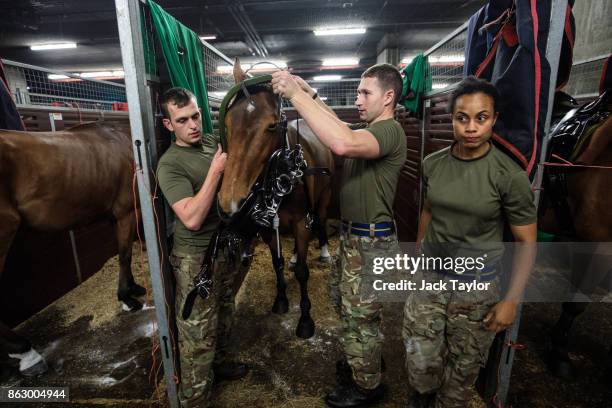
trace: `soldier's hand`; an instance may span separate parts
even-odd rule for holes
[[[221,147],[222,146],[218,145],[218,149],[215,154],[211,163],[210,171],[212,171],[216,174],[222,174],[224,170],[226,164],[227,158],[227,153],[223,152]]]
[[[312,97],[315,93],[315,91],[305,80],[300,77],[296,75],[292,75],[292,77],[302,90]]]
[[[301,89],[301,88],[294,79],[292,75],[286,70],[277,71],[272,74],[272,78],[271,82],[274,94],[280,94],[284,98],[289,100],[293,98]]]
[[[505,330],[513,324],[516,316],[516,309],[517,303],[513,301],[500,301],[492,307],[483,320],[484,323],[487,330],[494,332],[499,332]]]

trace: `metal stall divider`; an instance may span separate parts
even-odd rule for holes
[[[431,68],[432,81],[435,89],[427,93],[423,109],[421,157],[421,163],[425,155],[426,132],[428,123],[425,119],[430,107],[431,97],[449,93],[462,78],[463,60],[458,56],[463,55],[466,36],[467,26],[467,21],[425,52],[425,56],[437,58],[435,54],[457,56],[456,66],[450,67],[446,66],[438,67],[436,63],[440,58],[434,59]],[[510,382],[510,378],[515,350],[514,346],[517,340],[522,308],[519,303],[516,319],[512,327],[505,332],[505,336],[498,349],[499,355],[497,370],[491,374],[496,377],[485,379],[484,397],[495,397],[495,401],[490,399],[486,401],[488,407],[506,407]],[[549,139],[549,133],[558,68],[559,64],[567,4],[567,0],[556,0],[552,2],[550,21],[550,26],[547,40],[546,57],[551,67],[549,91],[549,101],[546,116],[543,143],[538,163],[544,163]],[[535,204],[538,205],[543,174],[543,167],[539,166],[532,185],[535,194]],[[421,198],[419,206],[419,217],[422,204],[422,185],[420,184],[419,194]]]
[[[165,222],[156,223],[156,214],[162,214],[160,203],[154,203],[151,192],[156,183],[151,181],[151,174],[157,163],[157,149],[155,141],[154,118],[150,88],[147,82],[141,26],[141,0],[115,0],[122,58],[125,74],[126,89],[135,160],[143,226],[145,237],[155,305],[159,340],[170,407],[176,408],[180,406],[175,378],[175,356],[171,342],[173,338],[169,318],[171,312],[166,301],[171,294],[166,291],[167,277],[162,275],[162,266],[165,261],[167,250],[166,240],[157,237],[167,237]]]

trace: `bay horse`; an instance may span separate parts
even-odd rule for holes
[[[579,290],[587,296],[591,294],[612,269],[612,251],[610,251],[612,238],[612,156],[612,114],[608,114],[607,118],[598,123],[589,140],[573,153],[572,161],[580,166],[573,167],[563,167],[559,170],[565,178],[565,185],[561,188],[566,191],[563,201],[563,206],[554,205],[545,185],[542,210],[537,223],[539,229],[565,240],[597,243],[598,256],[594,256],[586,263],[581,263],[580,267],[587,267],[579,273],[577,285]],[[547,359],[549,368],[554,374],[566,379],[574,378],[575,370],[569,356],[569,334],[575,318],[585,311],[588,303],[582,302],[563,302],[561,316],[549,334]],[[612,348],[611,346],[607,363],[609,374],[612,374]],[[610,106],[609,102],[602,108],[609,111]]]
[[[280,100],[272,91],[269,83],[238,93],[222,122],[225,127],[228,158],[218,196],[218,206],[223,219],[236,215],[256,182],[264,170],[272,154],[279,148],[280,141],[276,130],[280,120]],[[292,121],[287,127],[287,138],[290,146],[295,146],[299,138],[299,143],[303,148],[303,154],[308,166],[328,169],[330,174],[324,175],[320,174],[304,175],[303,182],[296,184],[291,193],[284,197],[278,211],[281,230],[292,234],[295,239],[296,262],[293,268],[295,276],[300,286],[300,300],[301,314],[296,330],[296,336],[309,339],[314,333],[315,326],[310,314],[311,303],[308,294],[308,286],[309,270],[307,264],[308,246],[313,234],[309,226],[309,217],[314,216],[319,231],[325,228],[328,208],[331,200],[331,173],[334,169],[332,153],[318,139],[303,122]],[[259,233],[263,240],[269,247],[277,280],[277,292],[272,309],[273,313],[283,314],[288,312],[288,303],[284,273],[284,261],[273,230],[269,228],[260,228]],[[241,84],[247,78],[237,58],[233,71],[236,84]]]
[[[129,124],[116,122],[93,122],[75,126],[65,131],[51,132],[31,132],[0,130],[0,277],[11,244],[21,224],[36,230],[47,231],[67,230],[106,216],[113,219],[115,234],[117,239],[120,269],[117,296],[127,310],[138,310],[143,306],[135,297],[144,295],[147,290],[135,283],[131,269],[132,246],[136,225],[133,186],[134,164]],[[25,375],[37,375],[47,370],[45,361],[32,347],[31,343],[0,321],[0,350],[20,360],[20,372]]]

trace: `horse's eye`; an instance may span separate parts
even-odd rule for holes
[[[276,131],[277,127],[277,124],[275,123],[270,125],[269,125],[267,129],[269,130],[267,131]]]

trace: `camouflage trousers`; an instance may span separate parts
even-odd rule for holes
[[[188,251],[173,251],[170,258],[176,280],[175,299],[176,322],[178,330],[178,338],[180,369],[179,399],[183,408],[206,407],[210,404],[209,399],[213,381],[213,364],[221,364],[226,357],[235,306],[235,296],[246,274],[249,265],[241,263],[239,258],[235,264],[229,261],[227,255],[220,251],[214,268],[213,279],[213,292],[207,299],[197,298],[194,304],[192,312],[188,320],[184,320],[181,316],[186,297],[193,287],[194,277],[199,273],[204,256],[204,252],[192,253]]]
[[[353,378],[357,384],[363,388],[372,389],[378,386],[381,380],[381,351],[383,336],[381,329],[383,304],[363,286],[373,275],[372,269],[374,257],[393,257],[399,253],[399,245],[395,234],[387,237],[362,237],[341,233],[340,238],[340,247],[328,279],[328,289],[332,304],[340,315],[343,325],[343,332],[340,339],[345,356],[352,370]]]
[[[436,393],[435,408],[465,408],[470,398],[472,388],[477,378],[480,368],[485,366],[489,350],[496,334],[485,329],[482,321],[493,305],[498,302],[500,294],[499,279],[490,282],[488,290],[466,292],[457,290],[453,291],[449,285],[449,290],[416,290],[411,292],[405,304],[403,327],[402,333],[406,352],[406,364],[410,385],[419,393]],[[440,273],[426,271],[416,273],[414,278],[419,288],[423,279],[429,282],[447,281],[452,278]]]

